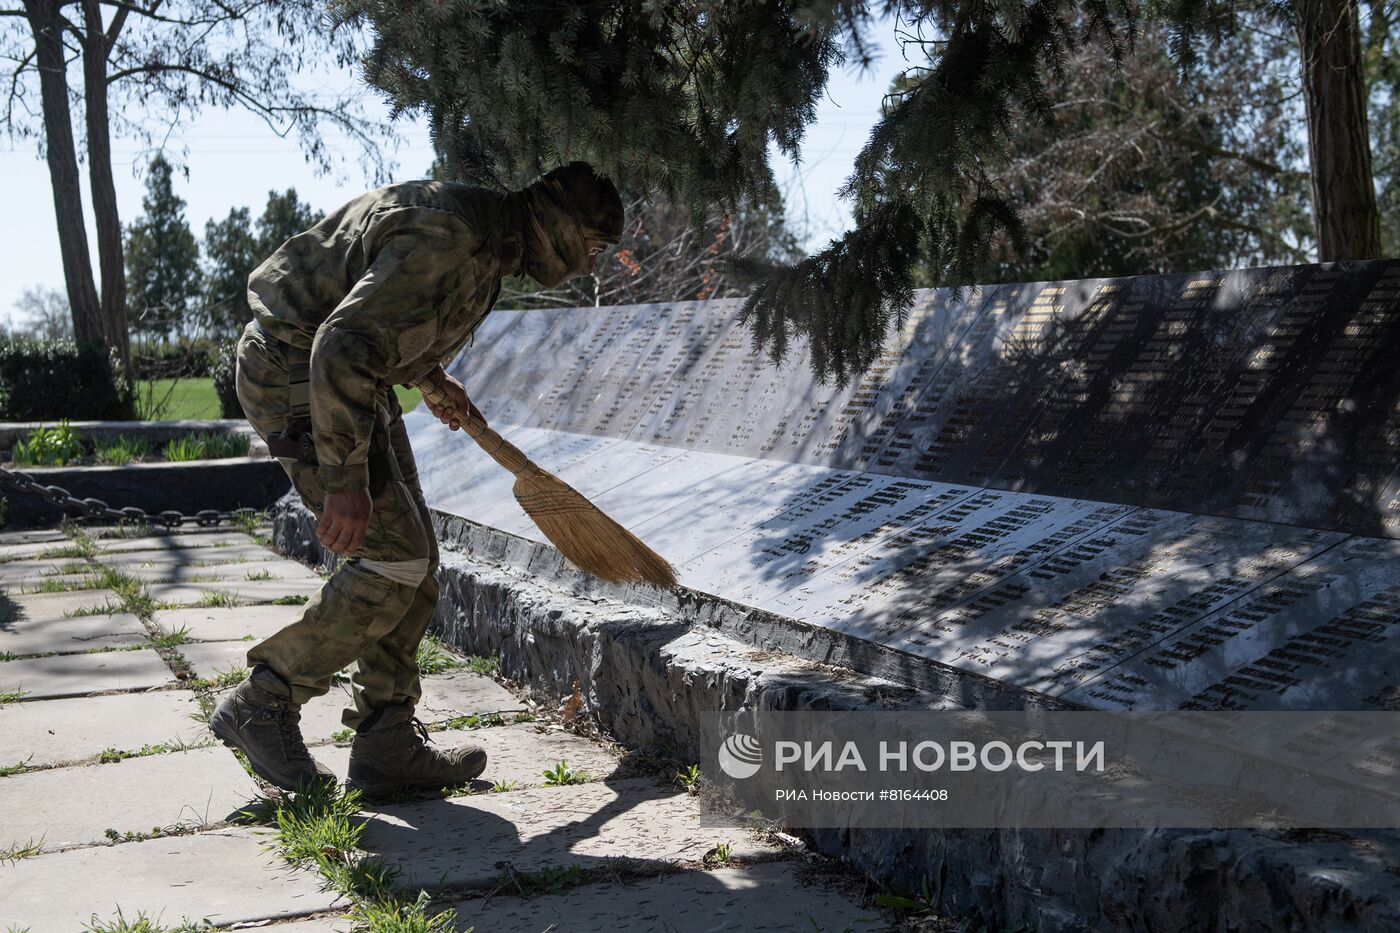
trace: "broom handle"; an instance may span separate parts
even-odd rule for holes
[[[483,420],[471,416],[470,412],[463,414],[458,413],[455,405],[443,389],[430,376],[409,384],[412,388],[417,388],[427,400],[447,411],[451,417],[451,426],[465,431],[493,459],[504,468],[516,476],[539,471],[538,467],[518,448],[506,440]]]

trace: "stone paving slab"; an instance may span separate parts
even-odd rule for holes
[[[440,722],[457,716],[495,712],[510,713],[526,709],[521,701],[490,677],[465,671],[422,678],[423,695],[417,706],[418,717],[425,722]]]
[[[7,532],[0,535],[0,562],[35,557],[56,544],[60,544],[67,539],[62,532],[55,530],[32,530],[17,532]]]
[[[330,916],[316,919],[296,921],[274,925],[263,928],[264,933],[351,933],[354,928],[354,923],[345,917]]]
[[[32,573],[0,579],[0,587],[11,596],[43,595],[58,592],[76,592],[84,590],[100,588],[100,584],[96,579],[95,568],[88,566],[84,570],[62,573]]]
[[[68,575],[86,573],[94,569],[84,558],[32,558],[0,563],[0,585],[16,586],[44,580],[63,574]]]
[[[141,911],[159,917],[165,926],[175,926],[185,918],[224,925],[298,917],[332,907],[335,895],[322,891],[319,875],[290,869],[264,850],[265,838],[247,830],[232,829],[118,845],[84,848],[43,855],[0,868],[0,924],[38,932],[79,930],[94,916],[111,921],[119,907],[129,921]]]
[[[150,833],[154,828],[201,827],[225,821],[258,795],[258,788],[233,755],[221,746],[133,758],[118,762],[32,772],[0,779],[0,813],[5,813],[0,844],[40,839],[45,850],[104,842],[108,828],[121,833]]]
[[[186,628],[189,638],[201,641],[240,641],[251,635],[257,640],[262,640],[299,618],[302,607],[286,605],[261,605],[263,606],[194,608],[157,611],[152,618],[167,633]]]
[[[202,584],[249,583],[269,581],[314,581],[318,584],[324,581],[313,571],[296,561],[274,561],[204,564],[159,561],[144,562],[140,565],[119,565],[112,568],[147,584],[186,583],[204,588]],[[80,573],[49,574],[33,573],[0,582],[15,594],[35,594],[43,592],[42,588],[63,585],[76,591],[96,587],[91,567]]]
[[[175,649],[186,658],[196,676],[200,678],[210,678],[234,666],[246,669],[246,653],[254,642],[236,641],[227,642],[207,642],[182,644]]]
[[[37,768],[87,759],[108,748],[132,752],[150,744],[198,741],[208,735],[206,725],[191,718],[200,711],[192,693],[164,691],[148,693],[25,702],[0,707],[0,765],[9,766],[21,761]]]
[[[181,582],[193,582],[198,583],[220,581],[243,582],[257,582],[261,580],[314,580],[319,584],[323,580],[315,572],[295,561],[284,560],[240,563],[156,565],[149,567],[129,567],[123,571],[142,581]]]
[[[3,582],[4,588],[9,596],[55,595],[55,588],[60,587],[59,594],[76,594],[100,588],[100,584],[92,572],[85,571],[80,573],[33,576]]]
[[[623,930],[645,933],[709,933],[721,930],[767,933],[871,931],[888,929],[887,923],[879,914],[820,884],[803,884],[801,866],[791,862],[774,862],[739,868],[684,872],[634,882],[586,885],[563,893],[526,899],[503,897],[456,903],[458,930],[471,927],[492,933],[536,933],[546,930],[574,933],[612,933]]]
[[[198,566],[218,564],[252,564],[285,560],[282,555],[248,541],[244,544],[205,548],[201,547],[174,549],[155,549],[101,554],[100,561],[105,565],[124,569],[131,568],[151,568],[159,566]]]
[[[93,607],[106,607],[114,611],[121,609],[121,600],[111,589],[86,589],[66,592],[35,594],[21,594],[10,592],[0,597],[0,618],[11,617],[37,622],[67,618],[75,613],[84,614]]]
[[[0,547],[13,547],[36,543],[42,543],[66,539],[64,533],[58,529],[24,529],[19,530],[0,532]]]
[[[0,652],[18,655],[52,652],[80,652],[95,648],[102,648],[144,643],[148,634],[137,616],[127,613],[117,613],[110,615],[80,616],[39,621],[18,619],[0,623]]]
[[[198,547],[209,548],[213,547],[252,544],[252,539],[241,531],[224,529],[191,530],[165,534],[154,534],[137,537],[96,538],[97,549],[104,553],[113,553],[143,550],[160,550],[183,549]]]
[[[322,744],[332,741],[334,734],[345,728],[342,717],[344,711],[354,705],[349,683],[335,683],[326,695],[315,698],[302,707],[301,728],[304,740],[309,744]]]
[[[748,858],[772,854],[776,850],[752,839],[746,829],[701,825],[700,799],[647,779],[471,796],[389,807],[370,817],[362,840],[365,848],[398,864],[404,886],[430,885],[492,886],[501,873],[498,863],[507,862],[521,872],[552,866],[601,867],[619,858],[664,864],[699,860],[718,843],[728,842],[735,857]]]
[[[0,691],[21,690],[26,692],[25,701],[80,696],[114,690],[136,690],[157,687],[173,682],[174,676],[154,649],[88,654],[73,654],[0,662]]]
[[[292,596],[311,596],[319,590],[323,582],[319,577],[313,580],[295,581],[228,581],[193,584],[174,583],[168,584],[154,584],[147,587],[148,595],[157,602],[181,605],[197,605],[208,599],[211,594],[226,594],[234,597],[244,604],[268,603],[275,599]]]
[[[469,744],[479,744],[488,754],[488,765],[478,783],[484,791],[494,782],[515,782],[518,789],[544,786],[543,770],[554,767],[562,759],[566,759],[570,768],[587,770],[592,781],[601,781],[610,777],[616,769],[617,761],[605,748],[587,739],[557,729],[542,732],[533,724],[515,724],[474,730],[447,730],[431,734],[432,742],[445,750]],[[349,745],[317,749],[316,757],[339,775],[346,775],[349,755]]]

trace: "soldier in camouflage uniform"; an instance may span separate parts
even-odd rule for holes
[[[464,185],[427,181],[393,185],[359,197],[281,246],[249,276],[249,298],[255,315],[238,346],[237,389],[248,419],[283,464],[300,496],[318,518],[317,537],[324,546],[346,558],[297,620],[248,652],[251,677],[220,704],[209,724],[219,739],[245,752],[255,772],[285,790],[335,778],[309,755],[299,731],[299,706],[329,690],[332,676],[353,661],[354,708],[342,717],[355,731],[348,782],[370,794],[462,784],[481,774],[486,754],[474,746],[447,752],[432,747],[412,714],[421,691],[415,655],[438,601],[437,548],[393,386],[428,378],[446,390],[459,410],[475,410],[460,383],[443,371],[495,303],[504,276],[528,274],[546,287],[590,272],[598,254],[621,236],[624,210],[615,187],[581,162],[549,172],[523,191],[503,194]],[[429,406],[446,424],[450,414]]]

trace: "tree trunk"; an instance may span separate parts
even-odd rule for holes
[[[1381,257],[1380,229],[1371,158],[1366,86],[1361,49],[1357,0],[1296,0],[1296,18],[1308,127],[1313,209],[1319,261],[1376,259]]]
[[[78,166],[70,113],[61,20],[57,0],[25,0],[25,10],[35,41],[45,133],[45,146],[53,193],[56,221],[68,297],[77,339],[105,342],[106,331],[94,282],[83,213]]]
[[[121,223],[117,204],[111,159],[107,72],[109,43],[103,27],[101,8],[98,0],[82,0],[85,37],[83,52],[84,94],[90,186],[94,209],[101,280],[101,308],[108,344],[117,349],[124,367],[129,365],[129,342],[126,315],[126,287]]]

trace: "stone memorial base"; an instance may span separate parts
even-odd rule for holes
[[[600,586],[567,569],[511,498],[511,478],[461,434],[445,431],[422,410],[407,417],[428,504],[454,554],[444,560],[439,630],[466,651],[500,651],[507,674],[558,697],[575,682],[619,740],[696,750],[701,714],[740,709],[1395,710],[1400,703],[1400,376],[1400,260],[924,291],[869,373],[844,388],[813,381],[801,346],[779,367],[755,354],[736,301],[492,313],[451,368],[502,435],[641,536],[676,566],[684,591],[674,596]],[[1400,925],[1397,837],[1387,833],[938,831],[810,833],[815,844],[908,891],[946,875],[944,907],[993,925],[1184,930],[1387,929]],[[278,512],[278,542],[290,553],[314,551],[305,513],[288,503]]]
[[[434,519],[444,548],[440,578],[444,588],[433,628],[445,641],[471,653],[500,655],[502,672],[550,704],[579,686],[587,706],[614,738],[634,748],[659,747],[686,760],[702,758],[715,710],[858,710],[984,708],[996,698],[1009,710],[1015,698],[970,679],[949,683],[934,663],[913,659],[876,677],[841,664],[868,655],[831,653],[825,631],[774,628],[778,620],[745,618],[738,608],[692,592],[675,600],[586,580],[545,545],[436,512]],[[1400,863],[1400,832],[1200,830],[817,830],[803,832],[815,849],[851,865],[896,890],[920,891],[926,878],[944,877],[942,909],[952,917],[977,917],[991,929],[1027,924],[1038,933],[1087,929],[1216,930],[1267,933],[1280,929],[1383,931],[1400,922],[1400,877],[1388,868]],[[314,517],[289,496],[274,511],[274,543],[280,550],[316,564],[329,559],[312,535]],[[943,684],[934,692],[910,684]],[[769,637],[783,631],[781,647]]]

